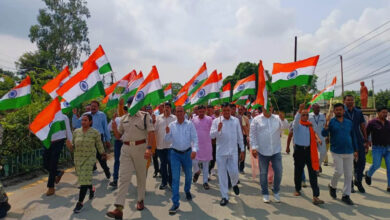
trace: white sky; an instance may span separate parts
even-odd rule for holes
[[[91,46],[92,51],[101,43],[115,71],[116,80],[133,69],[149,73],[152,65],[156,65],[159,71],[162,83],[173,81],[183,83],[191,77],[205,60],[209,74],[215,69],[223,73],[224,77],[233,73],[239,62],[258,62],[261,58],[266,69],[271,70],[274,62],[293,62],[294,46],[294,36],[298,36],[298,60],[319,54],[323,58],[372,30],[376,27],[390,20],[390,2],[385,0],[329,0],[325,1],[289,0],[138,0],[91,0],[87,2],[92,16],[88,21]],[[28,36],[30,25],[35,24],[39,8],[45,7],[41,0],[0,0],[0,7],[0,67],[11,70],[15,69],[14,62],[22,53],[36,49],[35,45],[30,42]],[[326,77],[328,85],[334,75],[339,76],[340,70],[338,54],[344,55],[345,82],[364,76],[390,62],[390,42],[389,31],[387,31],[347,53],[348,48],[323,61],[321,60],[316,72],[319,77],[319,89],[324,87]],[[390,72],[375,78],[375,90],[389,88]],[[346,87],[346,89],[358,89],[360,85],[356,84]],[[371,35],[390,28],[390,23]],[[366,83],[371,89],[371,83],[366,79]],[[388,65],[381,70],[390,68]],[[341,85],[339,79],[337,85]]]

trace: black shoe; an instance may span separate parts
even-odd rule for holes
[[[190,201],[192,200],[192,196],[190,192],[186,192],[185,195],[186,193],[186,198],[189,202]]]
[[[343,195],[345,196],[342,196],[342,201],[345,203],[349,205],[354,205],[353,201],[349,198],[351,197],[347,195]]]
[[[328,166],[328,162],[324,162],[324,166]]]
[[[91,190],[89,192],[89,199],[92,200],[93,199],[95,194],[96,188],[93,186]]]
[[[155,172],[153,176],[153,178],[157,178],[158,174],[158,172]]]
[[[112,187],[116,187],[114,188],[118,187],[118,184],[116,180],[113,181],[108,184]]]
[[[96,171],[97,169],[96,163],[95,165],[94,163],[93,171]]]
[[[371,176],[370,178],[367,174],[367,170],[365,173],[365,181],[367,185],[371,185],[372,181]]]
[[[107,179],[110,179],[111,175],[110,171],[108,169],[104,171],[105,174]]]
[[[240,184],[240,180],[238,180],[237,184]]]
[[[196,183],[199,177],[200,173],[201,172],[198,172],[194,174],[193,179],[193,183]]]
[[[354,182],[352,180],[351,185],[351,193],[355,193],[356,192],[354,188]]]
[[[336,188],[331,187],[330,184],[328,185],[330,196],[334,199],[338,198],[337,197],[336,192]]]
[[[354,182],[355,187],[356,186],[357,186],[360,193],[365,193],[365,190],[361,182],[358,182],[356,179]]]
[[[220,205],[223,206],[227,205],[228,204],[228,200],[226,198],[222,198],[221,202],[220,200]]]
[[[83,208],[83,204],[79,202],[77,202],[76,206],[73,211],[75,212],[73,213],[80,213],[82,208]]]
[[[209,190],[210,188],[208,184],[209,183],[204,183],[203,186],[205,190]]]
[[[320,165],[319,169],[319,173],[322,173],[322,167]]]
[[[387,192],[390,192],[390,187],[387,187]]]
[[[169,214],[171,215],[175,215],[176,214],[179,207],[180,206],[173,205],[172,206],[169,210]]]
[[[236,186],[233,186],[233,190],[236,195],[240,195],[238,194],[240,193],[238,185],[234,185]]]
[[[244,170],[240,170],[240,172],[239,170],[240,174],[245,174]]]
[[[163,190],[167,188],[167,185],[165,184],[166,185],[162,184],[159,186],[160,191],[161,190]]]

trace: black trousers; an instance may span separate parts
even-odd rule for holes
[[[209,175],[211,171],[215,166],[216,162],[216,143],[212,141],[212,151],[213,159],[210,161],[209,166]]]
[[[84,201],[88,188],[91,193],[92,189],[92,185],[81,185],[80,187],[79,196],[79,200],[77,200],[81,203],[83,203],[83,201]]]
[[[96,153],[96,157],[100,165],[104,171],[105,173],[109,173],[110,171],[108,165],[107,166],[107,161],[102,159],[101,156],[97,150]],[[104,137],[102,133],[101,135],[101,139],[103,143],[104,146]],[[104,148],[105,150],[105,147]]]
[[[43,154],[43,159],[44,167],[49,173],[48,181],[47,186],[49,188],[54,188],[55,178],[59,173],[58,166],[59,157],[65,143],[65,139],[62,140],[59,140],[52,143],[51,144],[49,148],[45,148]]]
[[[152,158],[153,160],[154,172],[156,175],[159,171],[160,173],[160,170],[159,165],[157,152],[155,152],[155,153]],[[157,151],[157,149],[155,150]]]
[[[293,158],[294,156],[294,175],[295,189],[298,193],[301,189],[302,179],[302,175],[304,170],[304,166],[306,165],[308,169],[311,188],[312,188],[313,194],[314,197],[318,197],[320,194],[317,179],[317,173],[313,170],[311,162],[310,151],[310,147],[305,147],[297,145],[296,144],[294,151]]]
[[[246,152],[247,140],[247,136],[245,135],[243,135],[244,149],[244,160],[242,161],[240,161],[240,155],[241,151],[240,147],[238,152],[239,152],[238,158],[239,162],[239,164],[238,162],[239,166],[239,171],[242,172],[244,171],[245,165],[245,156]]]

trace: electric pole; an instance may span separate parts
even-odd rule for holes
[[[293,112],[295,116],[296,112],[296,107],[295,109],[296,103],[296,93],[297,87],[295,86],[293,86]],[[297,36],[295,36],[295,40],[294,53],[294,62],[298,61],[297,60]]]
[[[343,72],[343,60],[342,55],[338,55],[340,56],[341,68],[341,76],[342,90],[342,97],[344,97],[344,87]]]

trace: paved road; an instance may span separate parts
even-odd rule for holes
[[[136,190],[134,186],[130,186],[128,198],[125,205],[124,215],[125,219],[228,219],[352,219],[390,219],[390,193],[386,192],[386,175],[383,169],[377,171],[374,176],[372,186],[365,186],[367,193],[363,194],[358,193],[352,194],[351,198],[355,202],[354,206],[345,205],[339,199],[333,200],[329,195],[327,186],[333,172],[333,166],[323,167],[323,173],[319,179],[321,198],[325,201],[325,205],[315,206],[311,203],[312,193],[310,187],[304,188],[302,197],[293,197],[294,186],[293,181],[293,160],[291,155],[283,154],[283,176],[281,190],[282,203],[263,204],[262,200],[258,178],[252,179],[248,159],[247,161],[246,174],[240,174],[241,186],[241,194],[237,196],[230,192],[230,203],[225,207],[219,206],[220,196],[217,177],[212,177],[210,182],[211,190],[205,191],[200,183],[202,178],[200,176],[198,183],[192,185],[193,202],[185,202],[183,190],[183,176],[181,180],[181,204],[180,211],[174,216],[169,216],[168,211],[171,205],[169,190],[163,191],[158,189],[160,179],[148,178],[146,199],[145,203],[146,209],[140,212],[135,209],[136,201]],[[68,169],[61,182],[57,187],[56,195],[51,197],[45,197],[47,177],[38,178],[6,189],[9,193],[12,207],[6,220],[17,219],[33,219],[37,220],[60,219],[91,219],[95,220],[104,219],[106,211],[113,208],[112,204],[117,192],[109,188],[103,173],[100,168],[94,178],[94,183],[97,189],[96,196],[92,201],[86,201],[82,213],[76,215],[72,212],[78,197],[78,192],[75,174],[73,169]],[[338,189],[338,197],[341,198],[341,191]],[[109,162],[111,168],[113,162],[112,157]],[[341,179],[338,188],[342,187]],[[132,182],[135,186],[135,176]]]

